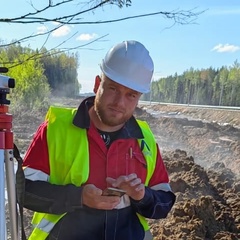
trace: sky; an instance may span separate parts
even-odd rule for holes
[[[156,15],[140,18],[130,19],[123,21],[111,23],[67,25],[63,26],[52,32],[50,36],[43,35],[43,36],[29,39],[21,43],[24,46],[29,46],[33,49],[39,49],[44,46],[48,49],[66,48],[67,49],[73,48],[72,53],[77,53],[79,57],[78,80],[82,87],[80,93],[88,93],[93,91],[94,80],[96,75],[100,74],[100,70],[99,65],[107,52],[112,46],[125,40],[136,40],[144,44],[153,60],[155,68],[153,78],[153,82],[160,78],[176,74],[181,74],[192,67],[195,69],[202,69],[212,67],[216,69],[225,66],[232,66],[235,60],[240,61],[240,7],[239,0],[181,0],[132,0],[132,5],[128,7],[119,8],[113,5],[104,7],[81,15],[80,22],[92,22],[117,19],[122,18],[149,13],[161,12],[172,12],[183,11],[202,12],[197,18],[189,19],[189,24],[182,24],[174,23],[173,19],[166,18],[164,15]],[[0,39],[5,43],[38,33],[43,33],[47,30],[55,28],[57,24],[53,22],[49,22],[45,24],[12,24],[0,22]],[[15,18],[42,8],[49,2],[46,0],[3,0],[0,9],[0,18]],[[40,17],[46,17],[63,16],[70,13],[75,10],[83,10],[92,6],[85,3],[90,2],[101,2],[99,1],[78,1],[74,0],[74,4],[69,4],[59,9],[55,8],[44,12]]]

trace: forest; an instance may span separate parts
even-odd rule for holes
[[[215,69],[211,67],[207,69],[203,69],[199,70],[192,67],[181,74],[174,73],[176,74],[166,77],[162,78],[152,82],[151,91],[148,95],[143,96],[143,100],[149,100],[159,102],[177,103],[184,104],[210,105],[233,106],[240,106],[240,64],[236,59],[232,66],[223,66],[219,69]]]
[[[5,74],[15,80],[15,87],[11,91],[8,97],[11,102],[12,108],[13,110],[30,109],[44,109],[48,108],[50,95],[69,97],[77,96],[81,85],[79,83],[77,74],[78,64],[78,58],[77,54],[68,54],[64,52],[54,50],[50,51],[43,47],[40,52],[38,49],[33,51],[30,47],[23,47],[19,44],[12,44],[8,46],[0,48],[0,67],[6,67],[9,71]]]
[[[49,107],[49,95],[67,97],[78,97],[81,86],[81,80],[78,79],[77,71],[79,66],[79,57],[77,53],[68,53],[55,50],[49,51],[45,48],[33,50],[29,47],[23,47],[19,44],[10,44],[12,45],[0,48],[0,67],[8,67],[8,71],[7,76],[16,79],[16,85],[9,96],[13,106],[13,110],[20,110],[24,108],[29,109],[45,109]],[[232,66],[223,66],[219,69],[215,69],[211,67],[199,70],[192,67],[180,74],[176,73],[172,75],[152,81],[151,90],[148,94],[144,94],[141,99],[148,101],[164,102],[188,104],[213,105],[230,106],[240,106],[240,64],[236,59]]]

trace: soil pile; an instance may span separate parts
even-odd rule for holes
[[[182,149],[194,157],[196,163],[206,168],[212,167],[216,163],[221,162],[235,173],[239,178],[240,174],[240,111],[233,111],[189,108],[188,109],[177,107],[161,105],[145,105],[137,110],[139,117],[149,122],[155,135],[161,149],[166,151],[173,151],[176,149]],[[203,114],[205,119],[199,119]],[[230,124],[234,119],[234,125]],[[149,112],[147,114],[145,110]]]
[[[220,239],[224,240],[229,239],[240,239],[240,183],[239,179],[240,171],[240,130],[238,127],[240,124],[239,112],[230,112],[220,111],[204,110],[204,114],[208,119],[200,120],[199,115],[203,111],[199,109],[189,110],[188,114],[185,109],[174,109],[170,107],[166,108],[159,105],[157,106],[143,106],[136,111],[137,116],[142,119],[147,120],[151,126],[157,141],[162,151],[163,158],[169,173],[171,186],[177,197],[176,203],[167,218],[163,220],[149,220],[152,232],[154,236],[154,240],[174,239]],[[229,123],[231,119],[235,119],[234,126]],[[155,118],[144,110],[154,113]],[[229,115],[229,120],[225,117]]]
[[[166,239],[225,239],[240,239],[240,183],[235,177],[231,170],[227,169],[221,164],[216,164],[211,168],[207,170],[196,164],[192,156],[188,156],[186,152],[181,150],[174,150],[176,151],[164,154],[164,160],[170,175],[172,189],[178,197],[172,210],[166,219],[162,220],[150,220],[151,228],[155,240]]]
[[[240,182],[239,178],[240,172],[240,130],[238,129],[240,118],[237,111],[228,112],[228,119],[224,119],[227,113],[218,113],[218,116],[214,115],[211,111],[205,110],[201,113],[200,109],[187,112],[184,108],[173,108],[164,106],[141,105],[136,110],[135,115],[140,119],[147,120],[151,127],[162,152],[163,158],[169,173],[171,186],[177,197],[176,203],[166,219],[160,220],[149,220],[150,226],[155,240],[166,239],[171,239],[176,240],[183,239],[216,239],[229,240],[240,239]],[[14,123],[14,128],[15,142],[19,148],[24,153],[37,127],[44,118],[44,113],[41,113],[33,115],[25,114],[21,116],[15,116]],[[28,235],[31,229],[30,222],[31,212],[25,209],[24,211],[25,229]],[[62,104],[74,107],[78,105],[80,101],[66,99],[61,101]],[[204,120],[200,120],[201,114],[204,114]],[[148,113],[150,112],[154,113],[154,117]],[[211,118],[219,118],[216,121]]]

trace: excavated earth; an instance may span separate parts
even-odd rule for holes
[[[181,240],[189,239],[196,240],[203,239],[208,240],[212,239],[231,240],[235,240],[240,239],[240,111],[235,111],[219,110],[157,104],[140,104],[135,112],[135,116],[140,119],[148,121],[159,145],[165,163],[169,174],[171,186],[177,197],[176,203],[166,219],[158,220],[149,220],[150,227],[155,240],[166,240],[164,239]],[[33,113],[27,112],[14,117],[13,126],[15,142],[22,154],[24,154],[39,124],[43,121],[45,113]],[[63,105],[73,107],[77,106],[80,100],[72,99],[53,99],[53,102],[59,105]],[[24,209],[24,221],[25,231],[28,236],[31,229],[30,220],[32,213],[28,210]]]

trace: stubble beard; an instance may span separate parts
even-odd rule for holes
[[[124,115],[123,117],[119,118],[111,117],[107,116],[105,108],[106,107],[102,105],[98,99],[95,99],[94,109],[98,117],[102,123],[108,126],[114,127],[125,123],[129,118],[128,117]]]

